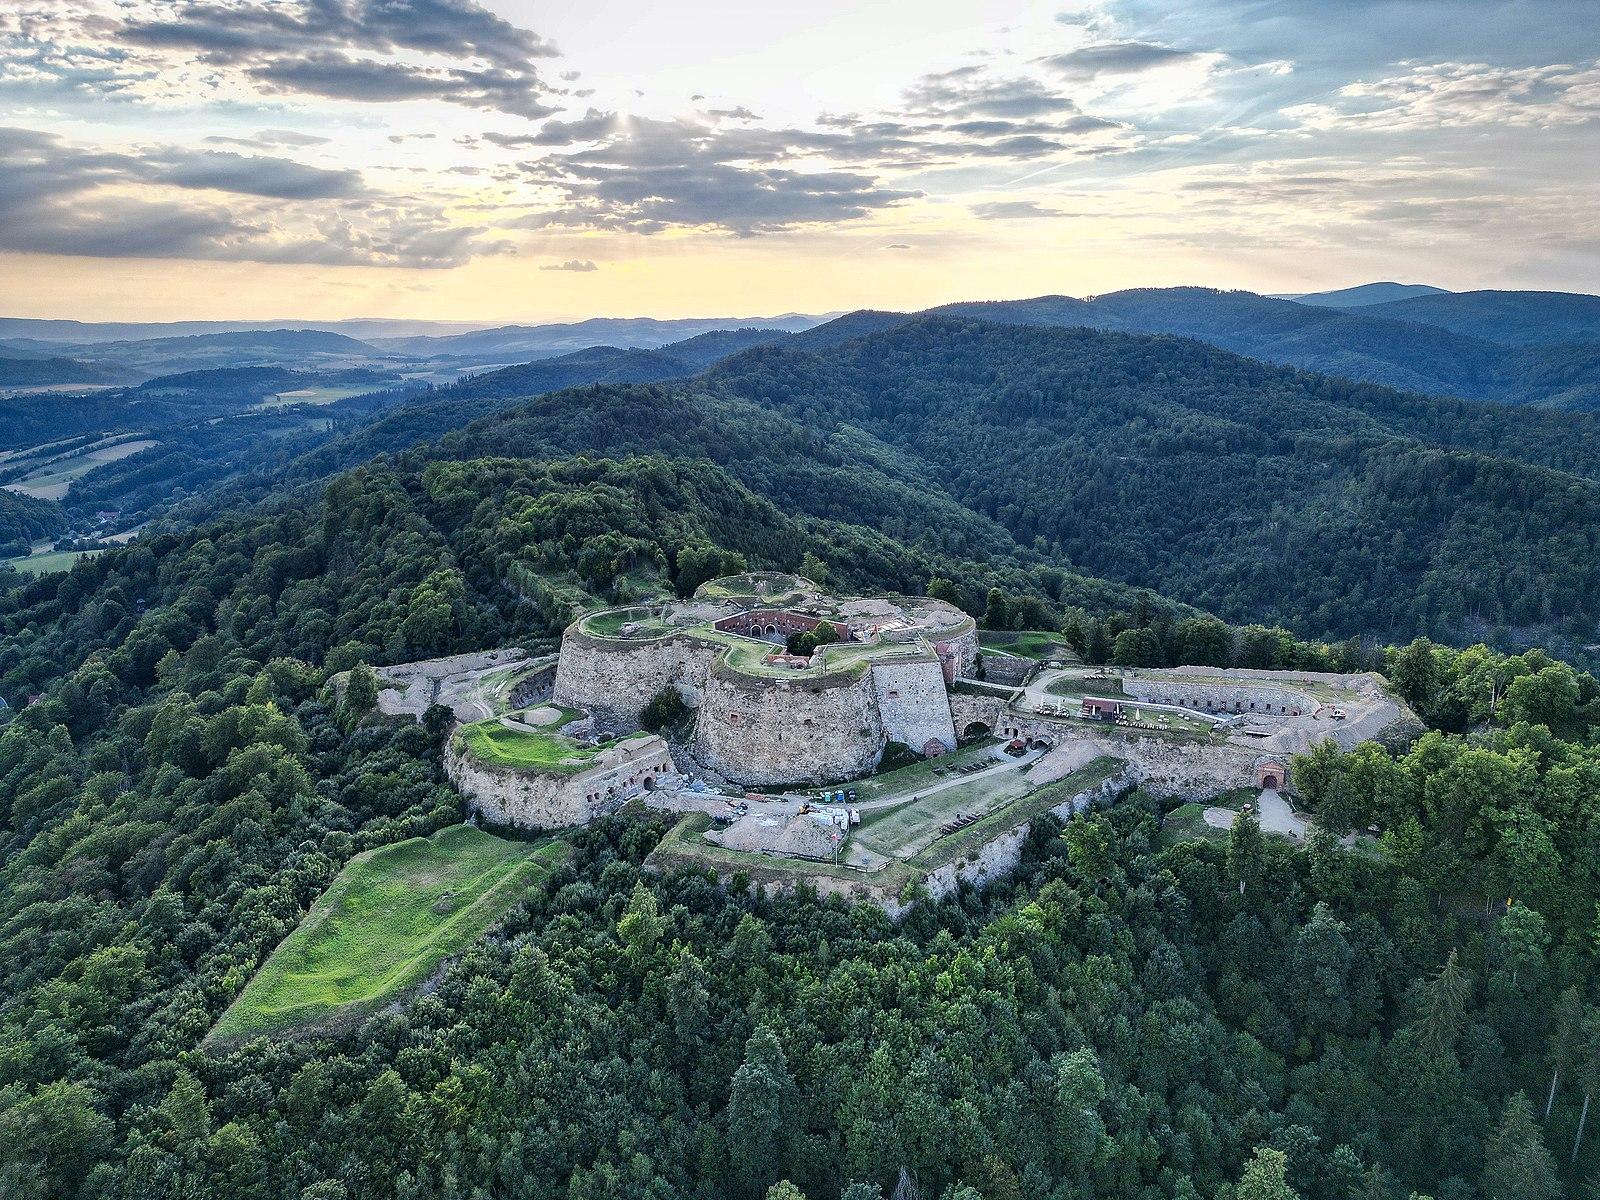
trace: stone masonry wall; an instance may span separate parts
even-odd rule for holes
[[[1246,712],[1277,713],[1295,715],[1308,714],[1318,708],[1318,702],[1306,693],[1285,687],[1259,683],[1246,685],[1198,683],[1157,679],[1124,678],[1122,682],[1124,692],[1132,699],[1155,703],[1171,704],[1207,712],[1231,713]]]
[[[726,671],[713,670],[707,679],[696,727],[695,750],[705,763],[732,781],[748,785],[823,783],[855,777],[870,771],[880,758],[885,739],[870,673],[824,680],[741,679]]]
[[[666,686],[676,686],[691,707],[699,704],[703,687],[716,659],[723,653],[725,648],[684,638],[633,641],[597,639],[569,627],[564,636],[556,673],[554,698],[558,703],[589,709],[606,718],[636,723],[645,706]]]
[[[1098,752],[1127,760],[1139,783],[1157,794],[1193,799],[1209,798],[1230,788],[1251,786],[1256,765],[1264,756],[1258,748],[1135,736],[1106,729],[1096,730],[1087,723],[1007,712],[1000,719],[995,731],[1003,737],[1047,738],[1057,745],[1073,740],[1090,742]]]
[[[956,734],[941,667],[935,659],[900,663],[875,664],[872,669],[873,685],[882,725],[886,738],[904,744],[919,753],[929,740],[939,740],[948,750],[956,747]]]
[[[445,772],[467,800],[469,808],[491,823],[529,828],[553,828],[586,823],[611,810],[633,795],[677,778],[668,747],[658,736],[631,739],[601,753],[594,767],[571,775],[521,770],[480,762],[463,751],[453,738],[445,756]]]
[[[951,692],[949,696],[949,701],[954,727],[958,735],[964,735],[968,726],[978,723],[988,726],[992,732],[998,733],[998,724],[1005,709],[1003,701],[996,697]]]

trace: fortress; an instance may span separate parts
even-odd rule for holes
[[[926,596],[835,596],[797,575],[753,574],[710,581],[692,596],[586,613],[566,628],[559,653],[535,660],[515,648],[379,668],[379,709],[416,720],[440,704],[456,717],[443,762],[474,817],[495,825],[545,829],[584,824],[634,801],[680,818],[649,859],[657,867],[683,863],[783,889],[803,885],[868,900],[898,913],[918,886],[934,896],[996,877],[1015,865],[1032,823],[1046,812],[1066,817],[1143,787],[1163,797],[1196,802],[1255,788],[1286,809],[1294,756],[1327,739],[1346,749],[1370,740],[1403,745],[1421,726],[1380,676],[1202,667],[1117,668],[1086,665],[1055,635],[979,634],[970,615]],[[1032,656],[1007,651],[1020,637],[1032,638]]]
[[[948,688],[956,679],[971,673],[979,653],[974,619],[952,606],[932,599],[834,597],[795,575],[736,576],[704,585],[691,600],[597,612],[578,619],[565,632],[555,676],[554,700],[621,727],[636,727],[647,705],[670,689],[695,713],[691,747],[701,764],[732,782],[755,786],[825,783],[855,778],[872,771],[892,741],[928,758],[957,748]],[[791,655],[785,645],[791,634],[821,641],[807,652]]]

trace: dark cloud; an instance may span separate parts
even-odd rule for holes
[[[55,136],[25,129],[0,128],[0,249],[21,252],[102,257],[142,257],[446,268],[497,248],[481,229],[452,226],[436,208],[420,203],[396,204],[365,189],[357,172],[319,169],[285,159],[174,147],[152,147],[137,156],[78,147]],[[168,194],[172,191],[221,192],[226,201]]]
[[[612,135],[590,148],[554,154],[522,165],[529,179],[562,190],[566,201],[561,208],[525,219],[523,224],[535,227],[564,226],[655,233],[671,227],[717,229],[742,235],[774,231],[802,225],[848,221],[904,201],[918,193],[884,186],[868,174],[845,170],[800,171],[776,162],[791,151],[788,131],[724,130],[691,122],[630,118],[614,122]]]
[[[598,266],[591,260],[583,260],[573,259],[559,263],[540,266],[540,271],[555,272],[589,273],[598,271]]]
[[[211,69],[234,72],[270,92],[304,94],[366,102],[428,99],[533,118],[555,112],[533,63],[557,54],[552,44],[470,0],[289,0],[271,4],[247,0],[175,0],[154,17],[132,16],[115,29],[117,41],[132,48],[193,57]],[[448,65],[416,60],[421,56],[451,60]]]
[[[948,118],[1002,117],[1007,118],[1052,117],[1079,113],[1072,99],[1031,78],[993,78],[981,68],[971,66],[925,76],[906,93],[909,111],[933,114]]]
[[[225,152],[161,149],[130,163],[127,174],[136,179],[188,189],[218,190],[239,194],[292,200],[350,198],[365,191],[361,176],[355,170],[318,168],[283,158]]]
[[[627,119],[614,113],[601,111],[591,108],[581,117],[570,120],[548,119],[535,134],[505,134],[491,131],[483,134],[483,140],[505,148],[527,148],[545,146],[559,146],[599,140],[618,133]]]
[[[497,110],[535,120],[558,110],[543,100],[527,74],[495,67],[447,69],[406,65],[329,52],[297,59],[275,59],[246,69],[246,74],[266,92],[316,95],[334,99],[371,103],[417,100],[434,100],[488,110]]]
[[[1093,44],[1040,60],[1047,66],[1068,79],[1087,80],[1103,75],[1133,74],[1200,58],[1199,52],[1142,41],[1118,41]]]

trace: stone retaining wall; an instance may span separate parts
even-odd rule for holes
[[[887,739],[904,744],[920,754],[929,741],[938,741],[948,750],[954,750],[957,740],[942,668],[937,660],[876,664],[872,670],[872,680],[882,725]]]
[[[747,785],[786,785],[830,782],[861,776],[876,767],[886,739],[869,671],[821,680],[761,679],[759,687],[751,687],[749,677],[713,669],[706,680],[696,724],[695,753],[711,768],[733,781]]]
[[[1320,703],[1308,694],[1285,686],[1262,683],[1242,684],[1210,683],[1126,677],[1122,681],[1123,692],[1132,700],[1173,705],[1213,713],[1259,712],[1297,716],[1312,713]]]
[[[626,799],[659,786],[679,782],[667,745],[660,737],[645,736],[627,740],[598,754],[593,767],[571,774],[534,771],[481,762],[465,751],[452,736],[444,760],[446,773],[468,802],[469,809],[494,824],[540,829],[584,824],[620,806]]]

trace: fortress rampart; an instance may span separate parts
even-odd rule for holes
[[[877,663],[872,670],[872,682],[885,736],[920,753],[930,742],[937,741],[948,751],[956,747],[956,733],[942,669],[938,661],[930,659]]]
[[[1214,713],[1256,713],[1301,716],[1318,709],[1318,701],[1306,692],[1267,683],[1216,683],[1158,678],[1125,678],[1122,682],[1123,692],[1133,700],[1172,705]]]
[[[689,706],[699,706],[704,685],[716,661],[726,652],[724,647],[679,636],[640,640],[599,638],[574,627],[566,631],[556,672],[554,698],[558,703],[590,710],[605,718],[635,723],[647,704],[666,687],[675,685]]]
[[[870,670],[811,679],[755,679],[724,668],[712,670],[707,677],[696,723],[695,751],[709,766],[735,782],[747,785],[821,783],[867,774],[877,763],[885,742],[884,726],[878,710]]]
[[[859,776],[876,766],[889,739],[923,752],[934,743],[952,750],[958,741],[946,687],[952,678],[971,671],[979,650],[972,618],[936,601],[830,601],[811,595],[804,613],[768,604],[733,613],[698,602],[705,624],[683,623],[684,610],[643,609],[613,612],[596,633],[594,616],[581,618],[565,631],[552,696],[557,703],[592,711],[604,720],[635,724],[650,701],[670,685],[695,710],[694,753],[708,766],[732,781],[748,785],[785,785],[832,782]],[[767,642],[729,642],[746,628],[767,637],[815,626],[822,619],[871,640],[822,651],[805,670],[776,669],[766,664]]]
[[[644,736],[627,740],[596,755],[593,767],[571,774],[504,767],[481,761],[464,750],[457,739],[452,739],[444,758],[446,774],[468,800],[469,809],[494,824],[534,828],[553,828],[586,823],[614,809],[626,799],[676,779],[676,770],[665,742],[660,737]]]

